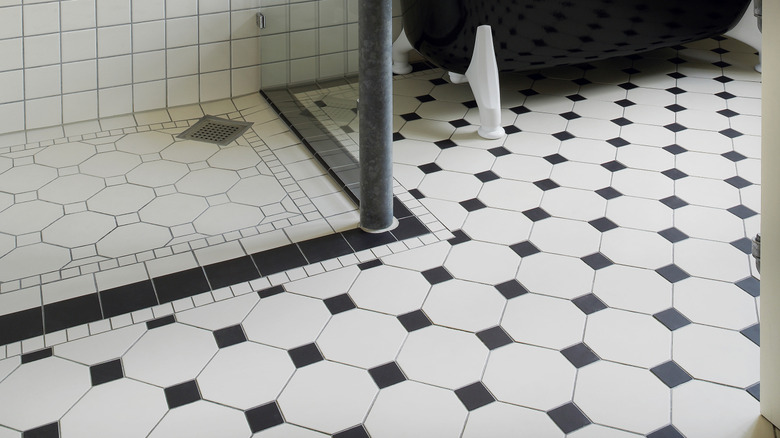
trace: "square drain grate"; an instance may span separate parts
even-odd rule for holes
[[[179,138],[212,143],[224,146],[241,136],[254,123],[224,119],[213,116],[204,116],[188,129],[177,136]]]

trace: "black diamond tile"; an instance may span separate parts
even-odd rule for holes
[[[578,102],[586,99],[586,98],[578,94],[572,94],[574,95],[570,95],[566,96],[568,99],[574,102]]]
[[[668,281],[672,283],[678,282],[690,277],[690,275],[686,272],[674,264],[671,264],[655,270],[656,272],[663,277]]]
[[[367,262],[365,262],[358,264],[358,268],[362,271],[370,269],[376,267],[382,266],[383,262],[379,259],[375,259]]]
[[[94,293],[44,305],[43,310],[45,333],[50,333],[103,319],[99,298],[97,293]]]
[[[363,425],[358,425],[349,429],[333,434],[331,438],[371,438],[368,434]]]
[[[240,324],[219,329],[214,331],[213,335],[219,348],[224,348],[247,341],[247,339]]]
[[[605,232],[613,229],[618,228],[618,225],[606,217],[601,218],[589,221],[589,224],[601,232]]]
[[[626,168],[626,166],[618,161],[614,160],[613,161],[602,163],[601,166],[612,172],[616,172],[622,170]]]
[[[426,163],[428,164],[419,165],[418,167],[423,173],[428,174],[434,173],[437,172],[442,171],[442,168],[435,163]]]
[[[683,240],[684,240],[690,237],[680,230],[674,227],[657,232],[660,235],[672,243],[676,243]]]
[[[544,157],[545,160],[554,165],[568,161],[567,159],[559,154],[555,154],[549,155]]]
[[[435,98],[430,95],[420,95],[422,96],[417,96],[416,99],[422,103],[428,102],[436,100]]]
[[[174,314],[161,317],[146,322],[147,329],[150,330],[172,324],[176,322]]]
[[[596,190],[596,193],[603,198],[608,200],[616,198],[623,195],[622,194],[622,193],[612,187],[607,187],[600,189]]]
[[[528,97],[533,96],[539,94],[538,92],[534,90],[529,88],[529,89],[520,90],[519,92],[524,95]]]
[[[524,106],[516,106],[509,109],[516,114],[520,115],[522,114],[529,113],[531,110]]]
[[[507,299],[511,299],[528,293],[528,290],[520,283],[516,280],[512,280],[493,286]]]
[[[510,125],[503,127],[506,135],[510,135],[516,133],[521,132],[521,128],[520,130],[517,126],[511,125]]]
[[[641,71],[635,68],[631,67],[632,68],[628,68],[621,70],[625,73],[629,74],[629,75],[641,73]]]
[[[728,83],[733,81],[734,80],[730,78],[722,75],[720,76],[712,79],[721,83]]]
[[[581,260],[593,269],[596,270],[602,269],[606,267],[610,266],[614,263],[605,256],[599,252],[581,258]]]
[[[729,178],[725,180],[724,181],[733,186],[736,188],[741,189],[749,186],[753,184],[749,181],[739,176],[735,176]]]
[[[688,150],[676,144],[675,144],[667,146],[663,147],[663,149],[670,153],[674,155],[678,155],[687,151]]]
[[[472,411],[496,401],[492,395],[481,382],[477,382],[454,391],[456,395],[464,405],[468,411]]]
[[[421,272],[421,273],[428,282],[433,285],[447,281],[453,278],[451,274],[442,266],[434,268]]]
[[[572,111],[560,114],[558,114],[562,117],[567,120],[573,120],[581,117],[581,116],[574,112],[570,112]]]
[[[37,336],[43,335],[43,313],[40,307],[32,308],[0,316],[0,345],[3,345]]]
[[[729,128],[724,130],[719,131],[719,133],[731,139],[739,137],[743,135],[742,133],[733,129]]]
[[[449,83],[445,80],[441,78],[435,78],[428,81],[434,85],[444,85]]]
[[[499,326],[498,326],[475,333],[477,336],[489,350],[493,350],[502,346],[510,344],[514,342],[512,338]]]
[[[47,424],[36,428],[27,430],[22,433],[21,438],[60,438],[59,425],[56,421],[53,423]]]
[[[688,205],[688,203],[680,198],[676,196],[671,196],[660,200],[661,203],[672,209],[677,209]]]
[[[564,434],[570,433],[588,425],[592,423],[573,402],[564,405],[547,412],[548,415]]]
[[[398,141],[405,139],[405,137],[401,134],[398,132],[394,132],[392,136],[392,140],[393,142]]]
[[[566,131],[562,131],[554,134],[552,135],[557,139],[561,141],[565,141],[576,137],[572,134]]]
[[[608,306],[604,303],[597,297],[593,294],[588,294],[574,299],[573,298],[572,303],[576,306],[584,313],[587,315],[606,309]]]
[[[353,254],[353,250],[341,234],[333,234],[300,242],[299,241],[298,246],[309,263],[316,263],[349,254]]]
[[[399,366],[395,362],[391,362],[368,370],[370,375],[379,388],[382,389],[396,384],[405,381],[406,378]]]
[[[685,326],[691,323],[691,321],[674,308],[670,308],[663,311],[657,313],[653,315],[656,319],[670,330],[673,331]]]
[[[719,61],[711,63],[715,66],[721,68],[725,68],[730,66],[732,65],[728,63],[723,61]]]
[[[758,346],[760,346],[760,325],[758,323],[754,325],[744,329],[739,332],[742,334],[753,342]]]
[[[683,434],[678,431],[674,426],[668,424],[668,426],[653,432],[647,435],[647,438],[687,438]]]
[[[664,126],[667,129],[673,132],[679,132],[684,130],[688,128],[683,125],[675,122]]]
[[[618,86],[626,90],[631,90],[637,88],[638,88],[638,86],[630,82],[625,82],[627,83],[619,84]]]
[[[728,118],[734,117],[740,114],[730,109],[725,109],[723,110],[717,111],[717,113],[724,116]]]
[[[535,246],[534,244],[529,241],[525,241],[515,244],[514,244],[509,247],[521,257],[526,257],[540,252],[540,249]]]
[[[665,107],[667,109],[673,112],[680,112],[685,110],[688,109],[678,104],[673,104]]]
[[[743,205],[737,205],[739,206],[732,207],[726,210],[734,215],[742,219],[746,219],[753,216],[757,215],[758,213],[747,207]]]
[[[425,198],[425,195],[417,189],[411,189],[413,190],[409,190],[409,194],[413,196],[417,200]]]
[[[470,123],[464,119],[457,119],[459,120],[454,120],[449,122],[453,127],[458,128],[471,125],[470,124]]]
[[[90,366],[91,386],[95,386],[106,383],[123,378],[124,376],[122,364],[120,359],[116,359],[111,361]]]
[[[601,359],[584,343],[580,343],[567,348],[561,351],[565,358],[574,366],[578,369]]]
[[[760,296],[760,281],[754,277],[751,276],[737,282],[736,285],[749,294],[754,297]]]
[[[276,285],[278,286],[269,287],[271,288],[262,289],[257,292],[261,299],[270,297],[279,294],[286,292],[286,291],[282,285]]]
[[[736,97],[738,97],[728,92],[723,91],[725,92],[716,93],[715,95],[725,100],[728,100]]]
[[[406,121],[412,121],[421,119],[422,117],[415,113],[406,113],[408,114],[403,114],[399,116],[404,119]]]
[[[489,171],[480,172],[474,175],[480,180],[480,181],[484,183],[495,180],[500,179],[500,177],[492,171],[488,170]]]
[[[734,162],[738,162],[743,160],[747,158],[747,157],[735,151],[731,151],[722,154],[720,155]]]
[[[583,86],[586,85],[593,83],[591,81],[585,78],[578,78],[571,81],[577,85]],[[588,70],[594,69],[595,67],[589,64],[582,64],[577,67],[579,67],[583,70],[587,71]]]
[[[47,358],[53,356],[53,351],[50,347],[23,354],[22,353],[21,359],[21,363],[24,364],[33,362]]]
[[[488,150],[488,152],[489,152],[496,157],[499,157],[511,154],[511,152],[507,149],[503,147],[496,147]]]
[[[614,103],[622,107],[629,107],[635,105],[635,103],[630,100],[626,99],[622,99],[620,100],[614,102]]]
[[[618,117],[620,118],[612,119],[611,122],[619,126],[625,126],[629,125],[633,123],[632,121],[624,117]]]
[[[667,74],[667,75],[675,79],[680,79],[685,77],[687,76],[683,74],[678,72],[674,72]]]
[[[631,144],[628,141],[620,137],[616,137],[608,140],[606,142],[613,146],[619,148]]]
[[[650,371],[660,379],[664,384],[670,388],[673,388],[692,379],[692,377],[674,361],[670,361],[650,369]]]
[[[169,409],[173,409],[202,399],[197,384],[195,380],[192,380],[187,382],[181,383],[164,389],[166,399]]]
[[[746,387],[746,391],[758,401],[760,401],[760,383],[757,383],[747,388]]]
[[[688,174],[675,168],[674,168],[666,170],[661,173],[672,180],[678,180],[686,177],[689,176]]]
[[[476,100],[469,100],[471,101],[462,102],[462,106],[463,105],[467,108],[471,109],[472,108],[477,108],[478,106]]]
[[[252,258],[263,276],[267,276],[288,270],[301,267],[307,264],[307,260],[303,255],[297,245],[287,245],[280,247],[252,254]]]
[[[300,368],[325,360],[315,343],[309,344],[294,348],[288,351],[288,353],[296,368]]]
[[[678,87],[672,87],[667,89],[666,90],[666,91],[671,93],[677,95],[684,93],[686,91]]]
[[[447,240],[450,245],[454,246],[463,243],[470,241],[471,241],[471,239],[464,231],[460,230],[456,230],[451,233],[455,236],[452,238]]]
[[[539,188],[544,191],[548,191],[559,187],[561,186],[554,181],[550,179],[545,179],[543,180],[535,181],[534,184]]]
[[[722,54],[729,53],[729,51],[723,48],[719,47],[711,50],[713,52],[718,54]],[[721,77],[723,77],[722,75]],[[717,81],[717,78],[716,79]]]
[[[406,314],[401,315],[397,317],[399,321],[409,333],[423,328],[432,325],[432,323],[425,313],[421,310],[415,310],[417,311],[410,312]]]
[[[682,64],[687,62],[686,60],[678,57],[668,59],[668,61],[672,63],[677,65]]]
[[[751,255],[752,253],[752,246],[753,244],[751,239],[745,237],[734,241],[730,242],[731,245],[746,254]]]
[[[284,419],[276,401],[267,404],[250,409],[245,412],[245,416],[249,425],[251,432],[256,433],[284,423]]]
[[[524,211],[522,213],[532,221],[535,222],[549,218],[552,216],[540,207],[539,207],[528,210]]]
[[[135,283],[106,290],[99,292],[100,301],[104,318],[109,318],[147,308],[153,307],[159,304],[152,284],[151,280],[144,281]]]
[[[322,300],[332,315],[335,315],[356,308],[355,304],[348,294],[342,294]]]
[[[447,149],[458,146],[455,142],[450,139],[444,139],[446,140],[442,140],[434,142],[434,144],[438,147],[443,150]]]

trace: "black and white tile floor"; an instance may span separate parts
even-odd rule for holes
[[[0,361],[0,437],[211,436],[232,437],[569,437],[573,438],[774,437],[774,428],[759,416],[758,329],[759,281],[750,257],[750,238],[758,232],[760,204],[760,76],[751,69],[757,58],[745,46],[730,40],[709,39],[686,46],[580,66],[509,75],[502,81],[506,138],[489,142],[475,136],[477,116],[468,87],[449,84],[438,69],[395,78],[397,210],[416,221],[395,235],[363,236],[348,231],[314,245],[332,251],[310,265],[303,245],[277,253],[273,264],[285,267],[285,254],[295,255],[294,270],[253,279],[193,297],[189,308],[178,312],[170,303],[152,308],[146,322],[99,326],[104,332],[14,355]],[[431,234],[420,225],[435,223],[445,226]]]

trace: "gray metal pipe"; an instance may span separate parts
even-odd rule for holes
[[[359,102],[358,106],[359,118],[360,206],[360,227],[369,232],[380,232],[392,228],[396,222],[393,217],[392,134],[392,0],[359,0]]]

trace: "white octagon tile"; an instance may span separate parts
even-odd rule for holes
[[[35,164],[13,167],[0,175],[0,187],[2,187],[4,192],[15,194],[37,190],[58,177],[57,171],[53,168]]]
[[[521,431],[529,437],[560,438],[564,437],[563,433],[544,412],[499,402],[494,402],[469,413],[463,433],[462,438],[476,438],[508,436]]]
[[[583,138],[603,140],[611,139],[620,135],[621,127],[610,121],[593,118],[580,117],[576,119],[570,120],[565,130],[578,137]]]
[[[442,150],[435,162],[443,169],[450,171],[474,174],[491,169],[496,157],[487,151],[465,147],[455,147]]]
[[[497,284],[515,278],[520,261],[520,257],[508,247],[484,242],[472,241],[454,246],[443,266],[456,278],[491,284]]]
[[[402,252],[385,256],[380,259],[387,265],[414,270],[422,271],[434,268],[442,265],[445,260],[451,248],[450,244],[446,242],[436,242],[425,246]]]
[[[390,438],[420,436],[431,437],[440,436],[444,437],[457,436],[461,433],[468,412],[452,391],[411,381],[406,381],[381,390],[365,422],[365,427],[372,438]],[[405,421],[398,421],[401,417]]]
[[[399,315],[413,311],[421,307],[431,287],[421,274],[415,271],[388,266],[380,266],[365,271],[361,271],[348,293],[358,307],[394,315]]]
[[[316,341],[326,359],[368,369],[393,361],[406,337],[407,333],[397,318],[379,313],[358,309],[336,314],[328,323]]]
[[[637,267],[656,269],[672,263],[672,243],[654,232],[622,228],[617,228],[603,233],[601,252],[610,259],[616,263]]]
[[[51,357],[32,362],[19,367],[0,383],[0,413],[0,423],[18,430],[26,430],[59,420],[90,388],[90,375],[88,367],[55,357]]]
[[[701,152],[713,154],[721,154],[733,150],[732,140],[725,136],[719,133],[714,131],[691,129],[687,129],[677,133],[677,143],[689,151],[697,152]]]
[[[639,123],[664,126],[675,122],[675,113],[661,106],[646,105],[638,104],[625,108],[624,117],[635,123]]]
[[[23,278],[41,273],[57,271],[61,269],[72,260],[68,249],[43,243],[37,243],[27,246],[16,248],[0,259],[0,281],[5,281]],[[35,260],[35,263],[30,263],[30,260]]]
[[[189,168],[185,164],[162,160],[158,160],[143,163],[129,171],[126,175],[128,182],[150,187],[160,187],[173,184],[189,173]]]
[[[149,188],[128,184],[122,184],[105,188],[94,196],[87,200],[87,205],[90,210],[96,211],[113,215],[121,215],[136,212],[146,205],[155,198],[155,194],[153,190]]]
[[[745,232],[743,220],[736,216],[725,210],[713,208],[690,205],[677,209],[674,213],[676,227],[690,236],[695,238],[711,240],[716,240],[722,242],[731,242],[739,239],[745,236]],[[739,203],[735,203],[730,206],[735,206]]]
[[[278,403],[286,421],[295,424],[332,434],[361,423],[365,417],[378,390],[368,371],[327,361],[322,361],[297,370],[295,374],[278,399]]]
[[[424,312],[428,315],[434,324],[472,332],[476,332],[496,326],[500,321],[507,300],[493,287],[482,284],[457,280],[453,280],[437,284],[432,287],[423,307]]]
[[[487,388],[501,401],[544,411],[547,411],[571,401],[574,390],[577,370],[560,352],[535,346],[515,343],[492,351],[486,367],[483,381]]]
[[[508,301],[501,325],[512,338],[516,341],[560,350],[575,344],[582,342],[586,318],[585,314],[581,311],[569,300],[528,293]]]
[[[621,196],[610,200],[609,199],[606,211],[606,217],[622,227],[633,228],[650,231],[660,231],[672,227],[674,223],[674,212],[663,204],[655,200],[648,199],[629,196]]]
[[[183,382],[194,379],[214,356],[217,351],[217,345],[211,332],[206,330],[180,324],[174,323],[147,331],[139,340],[122,358],[126,376],[135,379],[163,387],[167,387]]]
[[[530,239],[538,248],[545,252],[580,257],[598,252],[602,233],[586,222],[552,217],[534,224]]]
[[[165,226],[173,226],[188,223],[193,221],[208,208],[208,203],[204,198],[187,194],[175,193],[158,197],[139,210],[139,215],[142,220],[150,223]]]
[[[672,337],[670,331],[653,317],[622,310],[612,309],[604,309],[588,316],[588,320],[584,339],[586,344],[601,358],[645,368],[650,368],[665,362],[671,358]]]
[[[695,378],[743,388],[747,387],[759,381],[759,347],[739,332],[696,324],[691,324],[677,330],[673,333],[674,344],[673,349],[673,359]]]
[[[396,361],[409,379],[444,387],[454,390],[480,380],[488,355],[488,350],[482,342],[473,334],[437,326],[429,326],[410,333],[399,354]]]
[[[435,121],[420,119],[407,122],[403,125],[399,132],[406,138],[417,140],[433,142],[449,139],[455,131],[455,127],[447,122]]]
[[[194,171],[189,173],[179,180],[176,184],[177,189],[184,193],[203,196],[210,196],[226,192],[238,182],[239,178],[236,172],[222,169],[207,168]]]
[[[653,270],[619,265],[612,265],[596,272],[593,293],[610,307],[652,315],[672,306],[672,284],[667,281]]]
[[[235,325],[241,322],[255,306],[260,299],[257,294],[249,293],[246,294],[215,302],[178,313],[175,315],[178,322],[210,330],[216,330]]]
[[[514,153],[530,155],[540,157],[544,157],[558,152],[561,142],[553,136],[537,133],[524,131],[507,137],[504,143],[504,147]]]
[[[674,424],[686,437],[697,438],[774,438],[773,426],[760,415],[760,404],[744,390],[702,381],[692,381],[673,389],[672,394],[672,413]]]
[[[45,242],[67,247],[72,248],[96,243],[116,227],[116,222],[114,217],[89,211],[84,211],[64,216],[43,230],[42,234],[42,238]]]
[[[568,161],[554,165],[550,178],[562,186],[592,190],[597,190],[609,186],[612,174],[609,170],[597,164],[574,162],[576,161]]]
[[[515,122],[515,126],[519,128],[523,131],[546,134],[551,134],[563,131],[567,128],[567,120],[555,114],[528,112],[518,116]]]
[[[552,164],[542,158],[533,156],[517,154],[510,154],[496,158],[495,163],[491,170],[503,178],[522,181],[532,182],[548,178],[553,168]]]
[[[81,172],[87,174],[100,177],[110,177],[124,175],[136,167],[141,164],[141,159],[137,155],[119,151],[111,151],[100,153],[88,159],[79,166]]]
[[[579,370],[576,388],[574,394],[574,401],[593,422],[638,433],[644,435],[668,425],[670,421],[670,390],[654,375],[649,370],[603,361],[599,361]]]
[[[252,148],[247,146],[234,146],[222,148],[216,154],[207,160],[210,166],[217,168],[231,170],[238,170],[253,167],[260,163],[262,160]]]
[[[422,182],[418,188],[427,197],[460,202],[466,200],[474,198],[479,194],[482,183],[475,176],[468,174],[446,171],[439,171],[437,172],[425,175]]]
[[[42,151],[35,154],[35,162],[41,164],[53,167],[65,167],[79,165],[97,152],[95,146],[89,144],[76,142],[51,145],[45,148]]]
[[[656,146],[667,146],[675,143],[675,133],[661,126],[657,126],[635,123],[621,127],[620,136],[631,143],[636,144],[640,144]]]
[[[433,162],[435,161],[441,151],[441,149],[430,142],[424,141],[420,141],[409,139],[405,139],[393,142],[393,162],[398,163],[416,166]]]
[[[616,153],[615,147],[604,141],[584,138],[573,138],[562,143],[559,152],[561,155],[569,160],[587,163],[599,164],[611,161],[615,159]]]
[[[500,179],[486,182],[479,193],[479,199],[487,205],[491,207],[499,208],[517,211],[521,212],[533,208],[538,207],[542,197],[543,191],[533,184],[529,182]]]
[[[736,188],[724,181],[706,178],[694,177],[687,177],[676,181],[676,195],[691,204],[726,209],[740,204],[740,191]]]
[[[397,115],[405,114],[414,112],[420,106],[421,102],[415,97],[401,95],[395,92],[395,83],[394,85],[393,108],[392,114]]]
[[[156,131],[149,131],[147,132],[135,133],[126,135],[116,142],[116,149],[122,151],[142,155],[162,152],[166,147],[174,143],[172,135]]]
[[[118,379],[92,388],[61,420],[61,432],[63,437],[104,436],[121,437],[146,436],[164,415],[168,409],[162,389],[130,379]]]
[[[40,189],[38,195],[40,199],[65,204],[73,203],[86,200],[97,193],[105,187],[105,181],[101,178],[87,175],[75,174],[58,178]]]
[[[732,283],[704,279],[692,277],[675,284],[674,297],[674,307],[681,312],[693,322],[735,330],[741,330],[758,322],[758,310],[754,298]]]
[[[608,201],[592,191],[565,187],[560,187],[545,193],[541,203],[541,207],[550,214],[555,217],[586,221],[597,219],[603,217]]]
[[[0,234],[0,257],[4,256],[16,248],[16,240],[15,236],[4,234]]]
[[[444,121],[446,122],[464,118],[467,111],[466,107],[462,105],[454,105],[452,102],[436,100],[422,103],[419,106],[414,112],[426,119]]]
[[[461,228],[473,239],[487,242],[507,245],[517,243],[528,239],[533,222],[522,213],[500,209],[492,208],[484,208],[469,213],[465,222]]]
[[[247,336],[251,340],[282,348],[288,349],[311,343],[320,333],[331,316],[323,302],[319,300],[289,293],[284,293],[262,299],[242,323]]]
[[[594,270],[577,258],[566,256],[544,253],[540,253],[523,259],[518,270],[517,280],[532,292],[569,299],[575,298],[591,292],[594,275]],[[560,275],[565,271],[566,275]]]
[[[674,259],[677,265],[691,275],[700,277],[732,282],[738,281],[751,275],[751,256],[742,252],[728,243],[703,240],[690,238],[675,244]]]
[[[737,174],[735,163],[721,156],[716,154],[693,152],[688,152],[677,156],[676,161],[678,169],[692,176],[724,180]]]
[[[220,150],[218,146],[214,144],[191,140],[181,140],[174,143],[166,148],[160,153],[163,159],[188,164],[205,161]]]
[[[109,361],[122,356],[146,331],[145,325],[141,324],[137,324],[113,330],[61,344],[53,347],[55,356],[61,357],[90,366],[96,364]]]
[[[447,228],[451,230],[461,229],[469,212],[461,206],[458,202],[441,200],[430,198],[424,198],[420,200],[421,204]],[[396,180],[399,181],[396,175]]]
[[[599,100],[592,100],[586,99],[575,102],[572,111],[580,115],[594,118],[599,117],[609,120],[620,117],[623,115],[624,108],[612,102],[608,102]]]
[[[208,235],[215,235],[258,225],[265,218],[260,208],[240,204],[228,203],[210,207],[196,219],[194,220],[193,224],[198,232]]]
[[[58,205],[38,200],[33,200],[28,202],[16,203],[0,213],[0,231],[14,235],[20,235],[34,232],[38,232],[56,220],[63,216],[63,207]]]
[[[654,199],[662,199],[674,194],[674,181],[660,173],[644,170],[627,168],[614,173],[612,179],[612,187],[625,195],[649,198]]]
[[[241,438],[249,438],[252,433],[242,411],[203,401],[197,401],[169,411],[149,435],[149,438],[165,438],[179,435],[196,436],[219,436]]]
[[[434,89],[434,85],[429,80],[420,78],[406,78],[393,81],[393,91],[395,95],[414,97],[429,94]]]
[[[252,342],[244,342],[220,350],[209,363],[197,378],[198,384],[204,399],[225,405],[244,410],[270,402],[277,398],[295,371],[295,367],[286,351]]]
[[[279,183],[275,177],[260,175],[255,176],[243,179],[238,182],[231,188],[227,192],[228,197],[234,202],[260,207],[266,205],[280,202],[287,196],[287,192]]]
[[[471,100],[473,100],[473,94],[469,85],[465,84],[460,84],[448,83],[434,88],[428,93],[422,93],[425,94],[429,94],[437,100],[455,103],[459,103]]]
[[[131,223],[133,224],[123,225],[116,228],[98,242],[97,243],[98,254],[110,257],[118,257],[150,250],[160,248],[166,245],[172,238],[170,230],[159,226],[143,223]]]
[[[253,438],[327,438],[330,436],[313,430],[297,426],[288,423],[284,423],[264,430],[252,435]]]
[[[568,435],[569,438],[640,438],[644,435],[640,435],[625,431],[594,424],[590,424]]]

